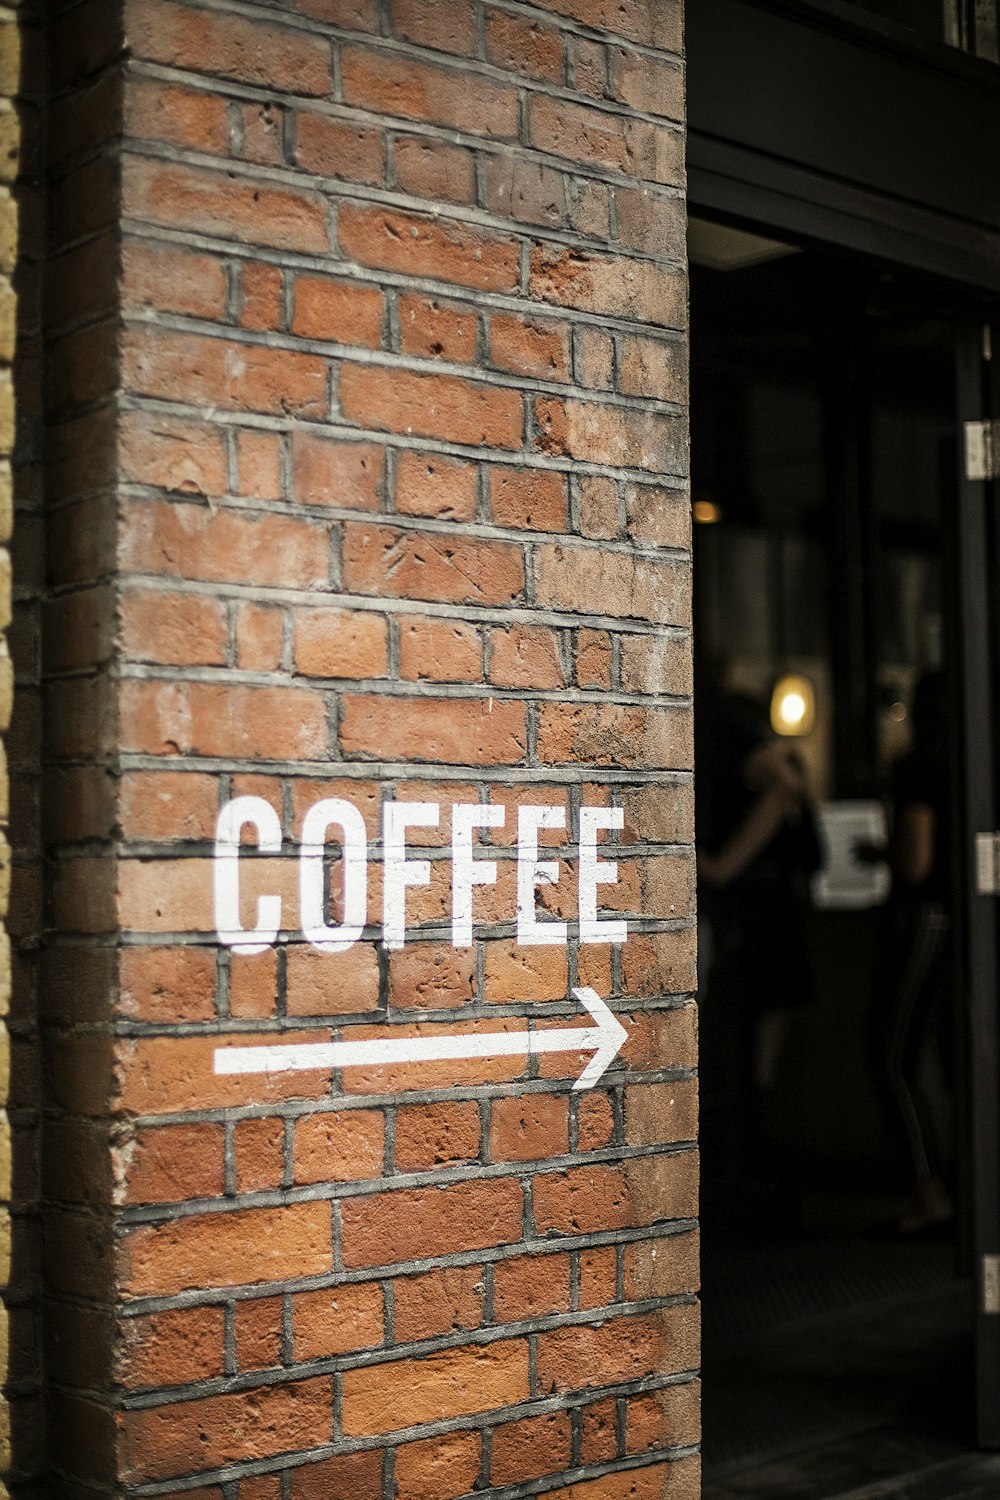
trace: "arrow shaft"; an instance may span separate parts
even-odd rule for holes
[[[493,1033],[477,1035],[447,1035],[435,1037],[409,1037],[397,1040],[374,1040],[227,1048],[216,1048],[214,1056],[214,1071],[218,1074],[268,1073],[287,1071],[322,1070],[345,1067],[497,1056],[511,1056],[550,1052],[593,1050],[599,1045],[598,1028],[588,1027],[516,1033]]]

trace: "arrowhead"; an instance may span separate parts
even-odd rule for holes
[[[583,1071],[573,1085],[574,1091],[592,1088],[599,1080],[618,1053],[628,1035],[627,1030],[595,991],[589,987],[574,987],[573,994],[588,1011],[596,1023],[595,1036],[596,1050]]]

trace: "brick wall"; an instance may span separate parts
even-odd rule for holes
[[[49,243],[59,271],[47,280],[49,415],[46,784],[51,930],[44,987],[50,1094],[45,1156],[54,1469],[66,1494],[190,1495],[210,1500],[427,1499],[556,1491],[584,1500],[698,1494],[695,1123],[681,17],[674,0],[561,0],[547,7],[462,0],[302,0],[295,6],[128,0],[122,73],[116,20],[105,0],[64,11],[55,35]],[[585,985],[609,1002],[629,1030],[621,1054],[591,1091],[571,1088],[590,1053],[557,1052],[220,1076],[216,1049],[270,1043],[526,1035],[589,1023],[572,991]],[[340,859],[302,864],[298,850],[309,809],[333,798],[369,840],[361,935]],[[213,904],[213,844],[221,809],[240,797],[258,825],[244,824],[238,913],[223,920]],[[598,809],[601,923],[627,922],[627,941],[579,941],[581,807]],[[453,905],[453,805],[478,807],[478,872],[471,946]],[[398,804],[431,804],[408,837],[403,942],[381,837]],[[556,809],[538,839],[558,881],[533,890],[529,807]]]

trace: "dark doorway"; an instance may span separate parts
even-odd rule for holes
[[[799,913],[802,964],[783,964],[781,985],[767,979],[776,944],[794,947],[790,926],[737,955],[733,978],[721,983],[712,891],[703,892],[704,950],[718,966],[702,986],[705,1355],[704,1448],[706,1499],[826,1500],[897,1480],[917,1467],[964,1464],[975,1444],[970,1116],[967,1071],[963,775],[958,338],[970,309],[938,281],[865,257],[696,218],[691,228],[692,438],[697,672],[770,737],[786,692],[805,701],[802,735],[779,735],[802,767],[825,852],[822,870],[803,869],[811,899]],[[876,853],[887,838],[921,693],[933,680],[945,733],[936,831],[944,925],[936,1008],[911,1037],[907,1080],[919,1092],[952,1212],[914,1214],[911,1140],[891,1085],[891,1033],[902,949],[893,949],[891,871]]]

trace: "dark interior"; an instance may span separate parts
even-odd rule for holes
[[[885,817],[897,761],[909,744],[915,684],[927,673],[943,673],[950,723],[960,723],[956,601],[960,584],[955,529],[959,472],[955,293],[931,279],[867,258],[776,238],[745,225],[694,221],[691,240],[692,414],[696,666],[767,717],[773,687],[788,673],[807,679],[815,694],[815,726],[795,739],[826,846],[845,807]],[[731,991],[713,1005],[712,974],[702,979],[702,1026],[705,1333],[704,1456],[708,1500],[753,1496],[824,1500],[903,1473],[919,1462],[956,1461],[975,1446],[969,1208],[970,1151],[964,1053],[960,878],[953,876],[948,902],[955,925],[942,1021],[921,1052],[922,1083],[935,1108],[955,1216],[929,1233],[897,1234],[908,1164],[884,1075],[881,1038],[891,980],[885,974],[888,868],[868,865],[841,881],[813,877],[806,932],[808,994],[786,1016],[770,1082],[747,1099],[734,1084],[742,1049],[758,1045]],[[958,727],[950,737],[947,840],[957,849],[963,835]]]

